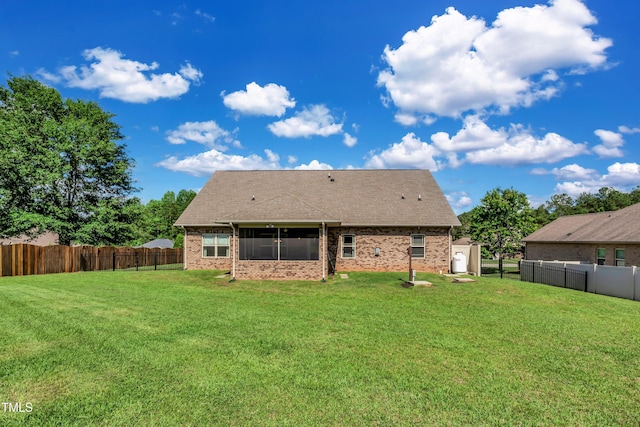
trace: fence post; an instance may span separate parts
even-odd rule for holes
[[[114,251],[112,254],[112,271],[115,271],[116,267],[116,254]]]
[[[587,292],[588,282],[588,273],[586,270],[584,273],[584,292]]]
[[[139,261],[139,255],[137,251],[135,253],[135,261],[136,271],[138,271]]]
[[[500,277],[502,280],[503,276],[503,261],[502,254],[500,254],[499,257],[499,265]]]
[[[154,252],[154,270],[157,270],[157,252]]]

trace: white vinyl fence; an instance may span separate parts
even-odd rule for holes
[[[576,261],[539,261],[523,260],[522,263],[538,263],[542,265],[556,266],[560,265],[570,270],[587,271],[587,292],[640,301],[640,268],[634,266],[630,267],[625,267],[607,266],[592,264],[581,264]]]

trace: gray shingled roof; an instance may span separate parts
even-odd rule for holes
[[[588,214],[564,216],[557,219],[523,239],[526,242],[586,243],[640,243],[640,203],[639,203],[617,211]]]
[[[347,225],[389,226],[393,225],[452,226],[461,225],[438,185],[428,170],[343,170],[321,171],[282,170],[278,171],[216,171],[177,221],[175,225],[184,226],[209,225],[215,223],[253,223],[320,222]]]

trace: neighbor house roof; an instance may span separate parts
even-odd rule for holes
[[[177,221],[177,226],[197,226],[233,223],[312,223],[321,222],[346,225],[390,226],[394,225],[449,226],[461,225],[438,185],[428,170],[342,170],[320,171],[282,170],[278,171],[216,171]]]
[[[138,247],[149,248],[161,248],[159,249],[173,248],[174,244],[174,241],[169,239],[164,238],[160,238],[148,242]]]
[[[639,203],[617,211],[587,214],[564,216],[557,219],[523,239],[524,242],[586,243],[640,243],[640,203]]]

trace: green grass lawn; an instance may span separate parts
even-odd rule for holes
[[[350,274],[348,279],[332,278],[325,283],[238,281],[214,278],[220,272],[185,271],[105,272],[0,278],[0,402],[31,404],[31,412],[14,413],[0,407],[0,425],[262,425],[285,426],[322,425],[638,425],[640,417],[640,303],[535,284],[482,278],[476,283],[454,284],[441,276],[419,275],[418,279],[433,281],[433,287],[404,289],[400,284],[407,274]]]

